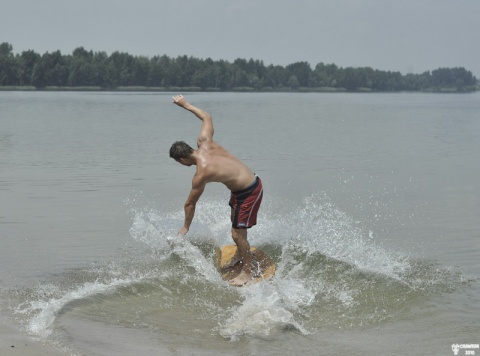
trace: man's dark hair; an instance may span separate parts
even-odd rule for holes
[[[194,151],[193,148],[183,141],[178,141],[174,143],[173,143],[170,149],[170,157],[178,161],[181,158],[189,158],[192,152]]]

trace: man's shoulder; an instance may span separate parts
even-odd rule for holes
[[[204,147],[220,146],[217,142],[212,139],[206,139],[202,140],[198,140],[198,146],[199,148]]]
[[[198,148],[198,153],[206,157],[207,156],[212,156],[222,155],[226,152],[229,152],[219,144],[216,142],[212,140],[213,141],[203,142],[201,143]]]
[[[204,185],[212,181],[209,178],[208,169],[205,168],[207,167],[203,167],[197,166],[197,169],[192,179],[192,184],[195,185]]]

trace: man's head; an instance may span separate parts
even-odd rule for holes
[[[174,143],[173,143],[170,149],[170,157],[174,159],[181,164],[189,166],[193,164],[193,162],[191,158],[192,153],[194,152],[193,148],[183,141],[178,141]]]

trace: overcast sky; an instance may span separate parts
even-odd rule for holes
[[[274,64],[285,65],[299,61],[308,61],[313,69],[318,62],[334,63],[342,67],[369,66],[376,69],[418,73],[443,67],[465,67],[480,79],[480,0],[168,0],[0,0],[0,42],[12,43],[15,54],[31,48],[41,54],[58,50],[67,55],[80,45],[88,50],[112,52],[117,50],[132,54],[149,56],[166,54],[171,57],[183,55],[232,61],[237,58],[264,60],[265,65]]]

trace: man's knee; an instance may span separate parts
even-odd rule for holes
[[[232,228],[232,237],[235,242],[240,241],[247,240],[247,230],[245,229],[238,229]]]

